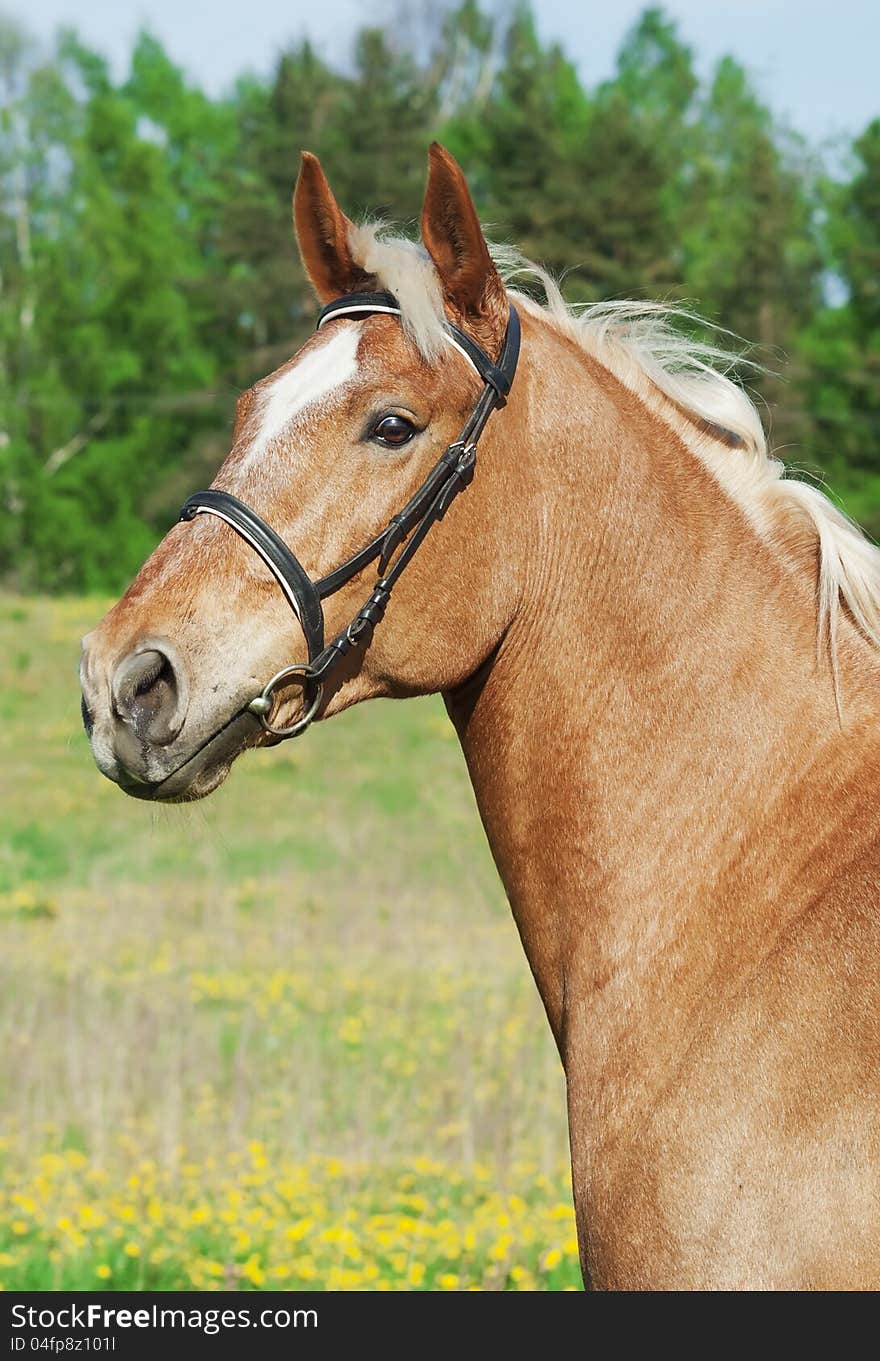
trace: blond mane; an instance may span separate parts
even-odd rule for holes
[[[682,324],[701,321],[692,312],[655,302],[610,301],[577,308],[567,303],[553,277],[509,247],[492,247],[493,258],[519,308],[545,319],[654,407],[660,394],[672,404],[664,413],[674,425],[677,410],[702,425],[704,434],[687,442],[760,532],[768,535],[786,511],[798,511],[813,525],[819,553],[817,646],[827,646],[838,694],[837,647],[841,601],[869,642],[880,649],[880,551],[817,485],[787,476],[785,464],[771,454],[758,411],[744,389],[729,376],[742,365],[742,357],[721,345],[701,341],[682,330]],[[400,300],[406,332],[426,359],[434,360],[443,347],[443,301],[436,273],[424,247],[387,232],[379,223],[354,228],[351,244],[356,261]],[[539,284],[544,302],[510,286],[515,278]]]

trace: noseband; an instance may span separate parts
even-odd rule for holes
[[[483,380],[484,389],[457,440],[448,446],[414,495],[375,538],[329,574],[314,582],[289,547],[257,513],[230,493],[211,489],[190,496],[181,510],[180,521],[191,521],[199,514],[211,514],[223,520],[259,555],[275,577],[299,621],[307,643],[308,663],[285,666],[268,681],[260,694],[242,709],[258,717],[264,729],[278,740],[295,737],[307,728],[320,708],[326,681],[352,647],[367,647],[385,611],[394,586],[436,521],[442,519],[455,497],[473,479],[477,442],[493,410],[505,404],[516,370],[520,344],[519,316],[511,303],[504,342],[497,366],[472,338],[448,321],[443,324],[449,340],[470,362]],[[377,558],[379,577],[371,594],[348,624],[325,646],[322,600],[334,594]],[[335,318],[359,318],[380,313],[401,316],[398,301],[389,293],[350,294],[326,305],[319,315],[317,329]],[[286,728],[271,725],[277,690],[295,683],[302,687],[304,710],[296,722]]]

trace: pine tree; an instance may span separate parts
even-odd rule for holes
[[[804,172],[795,159],[801,150],[799,146],[786,147],[769,114],[752,92],[745,72],[731,57],[720,61],[704,109],[703,155],[697,165],[689,207],[685,267],[686,282],[695,300],[723,326],[764,347],[763,359],[773,358],[772,350],[787,349],[798,327],[817,305],[820,259],[812,235],[811,201],[804,189]]]
[[[880,537],[880,247],[880,120],[875,120],[853,146],[852,176],[847,183],[831,182],[824,185],[824,219],[828,269],[835,281],[840,300],[819,310],[804,331],[798,344],[801,364],[799,391],[803,405],[804,440],[810,451],[810,461],[827,472],[844,497],[847,506],[876,536]]]
[[[469,114],[461,110],[446,132],[452,150],[460,153],[481,201],[481,212],[495,234],[518,245],[526,255],[542,260],[554,269],[565,268],[571,218],[578,210],[573,203],[569,158],[579,144],[586,126],[588,103],[575,72],[557,45],[542,47],[530,12],[521,9],[514,17],[504,38],[500,59],[488,96],[480,109]]]

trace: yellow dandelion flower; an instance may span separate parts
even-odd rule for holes
[[[459,1276],[453,1273],[444,1273],[439,1277],[438,1284],[442,1290],[453,1291],[457,1289],[459,1284]]]
[[[553,1270],[562,1260],[562,1252],[555,1248],[548,1251],[545,1255],[543,1261],[544,1269],[548,1271]]]
[[[138,1258],[141,1254],[141,1248],[136,1242],[127,1242],[124,1248],[125,1255],[131,1258]]]
[[[255,1286],[260,1286],[264,1283],[266,1278],[265,1273],[260,1266],[258,1257],[253,1255],[240,1267],[240,1272],[243,1277]]]
[[[364,1027],[363,1018],[356,1016],[350,1016],[343,1019],[337,1030],[337,1036],[343,1042],[353,1047],[357,1047],[362,1043]]]
[[[294,1242],[298,1241],[307,1235],[314,1224],[313,1220],[309,1218],[303,1218],[288,1227],[285,1231],[285,1236],[289,1241]]]
[[[112,1268],[107,1264],[102,1262],[96,1269],[96,1274],[100,1279],[105,1280],[110,1278],[112,1274]]]

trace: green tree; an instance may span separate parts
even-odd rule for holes
[[[685,241],[685,279],[692,296],[724,326],[764,347],[765,360],[772,350],[788,348],[796,331],[816,308],[819,292],[820,261],[813,234],[812,208],[805,165],[797,160],[801,147],[788,147],[774,127],[771,115],[752,92],[746,73],[731,57],[720,61],[703,110],[703,153],[695,166]]]
[[[343,94],[346,81],[325,65],[307,42],[280,57],[270,84],[250,79],[239,83],[235,97],[236,155],[230,157],[222,181],[223,203],[219,209],[220,253],[225,263],[225,280],[215,304],[240,383],[246,384],[287,355],[305,333],[312,307],[312,294],[298,262],[291,216],[292,193],[302,148],[336,156],[344,137]]]
[[[854,143],[851,179],[844,183],[826,183],[824,190],[824,232],[827,266],[843,300],[820,309],[805,328],[799,344],[804,437],[813,463],[826,470],[852,510],[876,536],[880,536],[880,120],[875,120]]]
[[[664,291],[675,278],[672,200],[668,191],[673,175],[659,150],[658,127],[672,109],[679,120],[691,96],[688,52],[675,46],[671,27],[653,10],[628,38],[617,76],[590,98],[558,44],[542,45],[529,10],[519,10],[508,28],[490,95],[477,111],[460,110],[445,133],[453,149],[460,153],[486,203],[485,214],[495,230],[559,274],[565,274],[567,291],[576,301]]]
[[[125,580],[154,537],[141,510],[157,474],[193,433],[192,414],[175,411],[175,395],[204,389],[215,372],[212,359],[200,343],[198,317],[186,287],[203,269],[203,256],[188,222],[182,218],[166,138],[145,124],[130,91],[114,88],[104,63],[69,34],[62,37],[54,60],[30,72],[16,114],[27,146],[24,208],[33,228],[27,282],[19,287],[32,298],[25,308],[27,339],[22,343],[21,324],[9,334],[9,311],[4,307],[4,365],[15,393],[18,429],[12,456],[16,565],[35,580],[54,586],[95,586]]]
[[[565,267],[565,242],[569,236],[568,217],[578,209],[572,202],[569,160],[584,134],[589,103],[575,72],[557,45],[542,46],[531,13],[523,8],[515,14],[504,37],[497,72],[480,109],[459,111],[442,133],[453,151],[460,153],[481,202],[483,214],[495,232],[553,268]]]
[[[691,49],[680,40],[676,24],[657,6],[645,10],[626,36],[618,56],[614,84],[633,112],[656,136],[666,156],[673,161],[681,161],[683,149],[679,136],[687,121],[698,86]]]
[[[836,263],[849,290],[849,308],[858,338],[868,343],[876,343],[880,337],[880,119],[876,119],[853,145],[857,163],[853,179],[835,200],[836,216],[832,221],[831,232]]]

